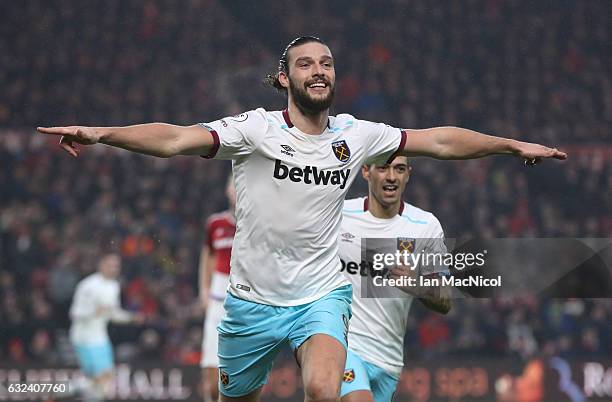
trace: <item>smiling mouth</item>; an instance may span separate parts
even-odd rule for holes
[[[387,184],[389,185],[385,185],[381,188],[383,188],[383,192],[387,195],[393,195],[397,192],[398,188],[398,186],[396,185],[391,185]]]
[[[307,88],[316,91],[322,91],[326,89],[329,85],[325,82],[321,81],[317,81],[307,85]]]

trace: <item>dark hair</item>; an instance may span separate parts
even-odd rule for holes
[[[379,166],[383,166],[389,164],[391,164],[387,162],[391,162],[397,157],[404,157],[406,158],[407,166],[410,167],[410,158],[407,156],[396,154],[398,155],[392,155],[392,157],[388,161],[383,164],[377,164],[372,162],[370,163],[365,163],[364,166],[366,166],[370,169],[371,169],[373,165]]]
[[[301,36],[296,38],[289,43],[284,50],[279,60],[278,67],[278,72],[275,74],[268,74],[264,79],[264,84],[269,85],[276,89],[280,92],[285,92],[286,94],[287,89],[281,85],[278,77],[280,72],[287,74],[289,73],[288,56],[288,52],[291,48],[302,45],[307,43],[316,42],[321,44],[326,45],[320,38],[313,36]]]

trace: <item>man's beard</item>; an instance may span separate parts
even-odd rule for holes
[[[306,88],[297,86],[290,78],[289,81],[289,90],[296,105],[301,112],[306,115],[313,115],[329,109],[334,100],[334,87],[331,83],[327,83],[330,90],[328,96],[324,98],[314,99],[309,95]]]

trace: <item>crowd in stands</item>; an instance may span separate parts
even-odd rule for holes
[[[33,131],[33,126],[66,124],[121,125],[149,121],[191,124],[241,112],[252,107],[281,108],[285,99],[259,85],[264,73],[274,71],[281,49],[294,35],[315,33],[329,43],[336,59],[339,80],[335,110],[407,128],[453,124],[511,137],[560,145],[570,152],[570,160],[529,169],[513,158],[502,157],[460,162],[412,160],[413,173],[405,200],[435,214],[450,237],[610,237],[612,233],[612,151],[609,128],[612,124],[612,53],[605,50],[611,40],[606,1],[540,3],[527,1],[473,0],[462,2],[390,1],[387,7],[370,7],[368,1],[308,2],[224,2],[213,0],[127,2],[118,0],[87,2],[34,0],[0,5],[2,35],[13,40],[0,42],[0,76],[7,86],[0,94],[0,280],[0,362],[62,362],[56,335],[69,326],[68,309],[76,281],[94,270],[102,249],[115,248],[123,254],[123,306],[148,316],[144,326],[111,327],[111,334],[127,357],[163,358],[172,363],[198,364],[203,314],[197,298],[197,266],[206,216],[226,207],[223,188],[230,164],[190,156],[167,159],[144,157],[102,146],[89,148],[76,160]],[[518,356],[525,359],[541,353],[568,356],[612,356],[612,300],[549,299],[534,297],[457,300],[448,316],[439,316],[417,306],[411,315],[405,350],[410,360],[442,355]],[[351,196],[363,195],[367,187],[360,179],[351,190]]]

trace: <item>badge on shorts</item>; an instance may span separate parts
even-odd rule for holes
[[[226,372],[220,369],[219,374],[220,381],[223,386],[227,386],[229,383],[229,374]]]
[[[345,140],[342,140],[334,142],[331,145],[335,155],[339,161],[344,162],[342,163],[346,162],[350,159],[351,153],[350,155],[350,150]]]
[[[355,374],[353,369],[347,369],[349,370],[345,370],[343,376],[343,381],[347,383],[349,383],[353,382],[355,378]]]

